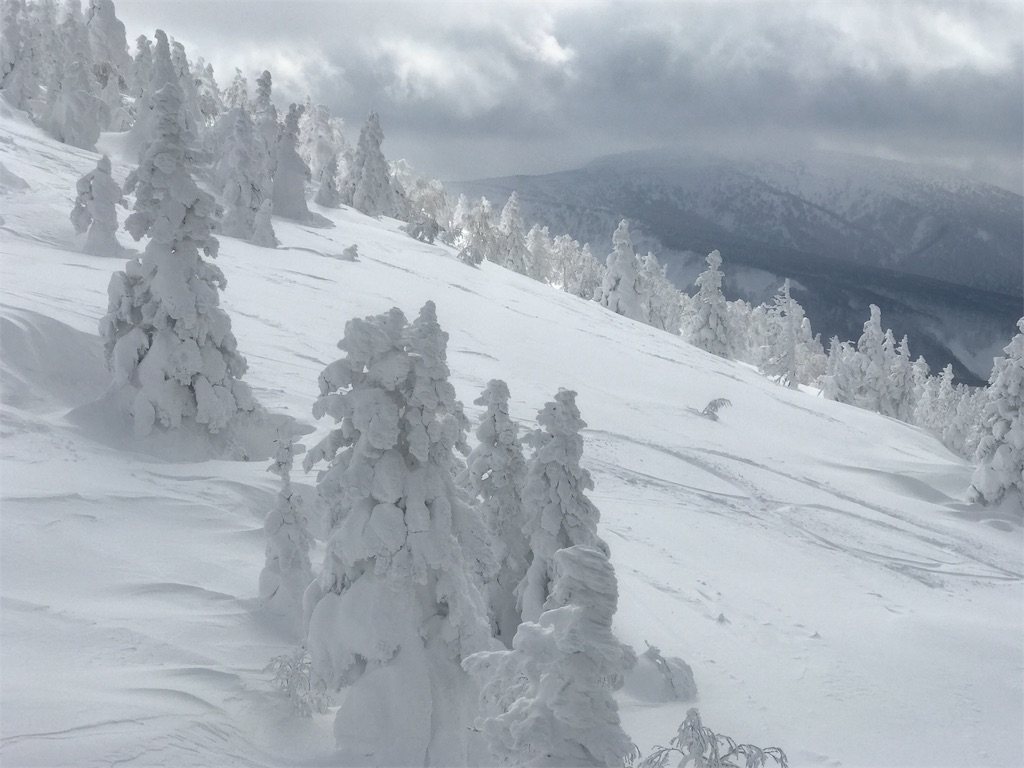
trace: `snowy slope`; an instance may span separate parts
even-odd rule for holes
[[[619,637],[642,650],[647,641],[693,665],[704,722],[741,740],[785,747],[793,765],[1022,765],[1023,536],[1017,511],[972,508],[963,501],[971,470],[920,429],[771,384],[747,368],[706,355],[677,339],[489,264],[469,269],[447,249],[419,244],[398,231],[396,222],[323,209],[337,227],[319,231],[275,220],[282,248],[269,251],[224,237],[219,262],[230,282],[222,298],[251,369],[246,377],[265,406],[325,430],[309,416],[322,366],[341,355],[335,347],[347,319],[399,306],[410,316],[431,298],[450,337],[449,362],[459,397],[469,405],[491,377],[509,381],[514,414],[526,427],[559,386],[574,388],[587,423],[585,455],[620,584]],[[107,381],[95,327],[106,306],[106,281],[123,262],[76,254],[68,214],[75,179],[95,164],[95,156],[55,144],[12,117],[0,117],[0,308],[3,376],[0,508],[0,762],[4,765],[328,765],[334,747],[329,718],[296,719],[262,668],[292,641],[255,607],[256,581],[263,564],[262,520],[278,487],[262,462],[165,463],[150,458],[68,418],[68,411],[102,394]],[[650,702],[640,692],[619,697],[626,729],[642,749],[669,739],[688,705]],[[716,423],[698,415],[710,398],[730,399]],[[332,258],[354,243],[360,247],[357,263]],[[294,478],[309,493],[313,477]]]

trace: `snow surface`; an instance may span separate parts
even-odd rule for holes
[[[333,359],[347,319],[399,307],[410,316],[428,299],[436,302],[457,394],[468,405],[494,377],[509,382],[511,414],[527,428],[560,386],[576,390],[586,429],[583,464],[593,475],[600,534],[610,545],[620,591],[615,633],[642,652],[646,641],[693,666],[703,722],[742,741],[785,748],[794,766],[1024,766],[1022,686],[1024,633],[1024,565],[1019,510],[975,508],[964,501],[972,470],[921,429],[775,385],[743,366],[705,354],[678,339],[488,263],[469,268],[449,249],[419,243],[399,231],[399,222],[321,208],[336,226],[328,231],[275,220],[284,251],[223,238],[219,263],[229,281],[222,300],[250,369],[245,378],[264,407],[318,428],[305,442],[312,445],[329,427],[310,418],[319,372]],[[57,145],[14,116],[0,116],[0,159],[6,172],[27,182],[0,186],[0,309],[3,377],[0,443],[0,763],[7,765],[327,765],[335,754],[331,714],[299,719],[263,670],[272,657],[291,651],[288,634],[257,608],[258,578],[264,563],[263,518],[274,505],[279,483],[262,462],[163,463],[69,420],[68,410],[100,397],[108,383],[96,326],[105,309],[111,260],[76,253],[69,215],[77,179],[96,164],[97,155]],[[670,738],[691,703],[666,703],[629,685],[618,697],[625,730],[643,751]],[[715,422],[698,415],[709,399],[731,400]],[[296,490],[311,497],[312,477],[295,472]],[[129,168],[114,158],[114,177],[122,180]],[[337,257],[355,242],[358,261]]]

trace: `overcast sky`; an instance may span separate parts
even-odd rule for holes
[[[388,159],[406,158],[420,171],[446,180],[570,169],[603,154],[659,146],[756,149],[820,147],[953,165],[1020,194],[1024,144],[1024,2],[912,2],[908,0],[797,2],[762,0],[711,2],[436,0],[396,1],[190,0],[122,0],[116,5],[134,51],[134,37],[161,28],[184,44],[191,59],[201,55],[213,64],[222,88],[238,66],[253,84],[259,70],[271,70],[278,102],[302,101],[307,93],[346,121],[346,135],[353,142],[369,109],[379,111]]]

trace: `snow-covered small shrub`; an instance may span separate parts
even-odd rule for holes
[[[324,715],[332,704],[331,698],[322,681],[310,679],[311,662],[308,650],[303,645],[290,654],[284,654],[273,658],[263,671],[273,675],[272,683],[287,694],[293,705],[295,713],[304,717],[309,717],[315,712]]]
[[[725,398],[717,398],[710,401],[701,412],[701,415],[712,420],[717,421],[718,419],[718,411],[725,407],[731,406],[731,402]]]
[[[119,185],[111,178],[111,162],[107,156],[102,156],[94,169],[78,180],[76,187],[77,196],[70,217],[77,234],[87,233],[82,251],[93,255],[114,257],[121,256],[123,249],[115,238],[118,224],[115,206],[127,207]]]
[[[703,724],[697,709],[691,707],[668,747],[656,747],[650,755],[638,760],[634,758],[627,763],[635,768],[665,768],[671,764],[681,768],[691,765],[695,768],[761,768],[771,760],[782,768],[788,768],[788,759],[784,751],[778,747],[762,748],[747,744],[738,744],[730,737],[718,734]],[[673,762],[678,755],[678,762]]]

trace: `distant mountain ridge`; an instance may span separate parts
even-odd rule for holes
[[[610,235],[621,217],[635,221],[639,250],[655,250],[680,288],[690,288],[697,258],[714,249],[722,251],[733,296],[759,302],[768,298],[778,278],[792,277],[806,289],[799,298],[822,337],[856,338],[870,302],[883,307],[883,319],[898,333],[908,333],[914,354],[924,354],[935,369],[951,361],[960,379],[977,384],[987,376],[992,357],[1013,334],[1015,321],[1024,311],[1024,197],[954,172],[838,153],[810,152],[800,157],[733,157],[705,152],[643,151],[603,157],[577,170],[539,176],[518,176],[449,184],[450,188],[471,197],[487,196],[498,207],[516,190],[524,219],[589,242],[599,258],[610,249]]]

